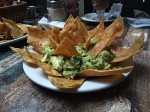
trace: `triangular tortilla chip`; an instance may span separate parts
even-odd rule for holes
[[[75,19],[73,23],[72,22],[70,29],[67,30],[69,34],[75,38],[78,43],[82,43],[81,44],[85,42],[85,37],[81,35],[83,34],[80,34],[83,32],[79,31],[80,26],[80,22],[81,22],[79,17],[78,17],[76,18]]]
[[[62,55],[68,57],[70,57],[75,55],[76,56],[80,56],[80,55],[77,51],[74,45],[68,38],[64,38],[61,42],[57,48],[54,52],[53,54],[56,55]]]
[[[129,49],[125,48],[112,44],[114,45],[110,45],[109,47],[113,53],[117,56],[120,56],[126,53],[128,50]]]
[[[46,75],[50,76],[48,75],[52,76],[56,76],[58,77],[63,76],[55,70],[53,70],[53,69],[49,64],[45,63],[43,63],[35,57],[33,56],[35,55],[31,55],[27,48],[25,46],[25,50],[28,56],[29,57],[35,62],[37,66],[41,67],[43,70],[45,74],[46,72]]]
[[[51,38],[53,38],[57,43],[60,43],[60,40],[59,39],[60,30],[57,27],[54,26],[52,27],[52,34],[53,36]],[[55,36],[54,36],[55,35]]]
[[[37,26],[33,26],[32,24],[32,26],[30,25],[19,23],[17,23],[17,26],[22,29],[23,33],[26,34],[28,30],[27,28],[29,27],[33,27],[37,28]]]
[[[92,38],[96,37],[98,43],[99,39],[100,41],[101,36],[104,31],[104,18],[102,18],[100,22],[97,26],[97,27],[92,30],[91,29],[89,36],[90,34],[90,38],[87,39],[85,47],[87,51],[89,49],[91,40]]]
[[[13,39],[13,38],[10,33],[9,27],[3,23],[0,23],[0,36],[1,36],[0,40],[6,40]]]
[[[59,43],[54,40],[54,39],[56,35],[54,34],[50,35],[52,36],[49,35],[49,38],[51,46],[55,49],[59,46]]]
[[[80,39],[81,37],[84,41],[84,43],[85,43],[89,36],[88,32],[85,26],[81,21],[82,20],[78,19],[78,28],[79,26],[78,30],[80,35]]]
[[[59,40],[61,41],[65,38],[67,38],[73,43],[75,44],[73,45],[77,45],[79,43],[75,40],[77,39],[72,36],[66,31],[62,31],[59,36]]]
[[[114,31],[112,39],[111,37],[109,41],[107,44],[107,46],[111,45],[114,41],[116,39],[122,36],[122,35],[124,31],[124,24],[122,16],[121,18],[116,21],[115,31]]]
[[[96,70],[90,69],[84,70],[79,73],[79,76],[84,77],[89,77],[102,76],[116,75],[119,74],[126,73],[132,70],[133,68],[133,66],[129,66],[129,67],[120,68],[116,69],[104,70]]]
[[[27,43],[31,45],[32,47],[33,45],[33,47],[37,52],[41,53],[43,48],[44,48],[45,45],[49,45],[50,44],[48,36],[46,32],[37,28],[32,27],[28,27],[28,34]]]
[[[50,44],[55,49],[58,47],[59,44],[58,42],[59,42],[59,39],[58,38],[60,37],[58,36],[59,35],[59,31],[57,32],[57,28],[55,28],[54,27],[51,29],[46,27],[47,26],[41,25],[46,31],[47,32],[48,38],[49,38]],[[57,34],[58,33],[58,34]]]
[[[116,19],[111,25],[106,28],[99,41],[93,48],[91,51],[91,55],[92,53],[93,57],[95,57],[107,46],[109,46],[113,41],[114,43],[114,40],[122,35],[123,34],[122,30],[123,31],[121,26],[124,26],[118,23],[119,22],[123,20],[122,18],[118,18],[120,19]]]
[[[74,80],[67,79],[63,77],[56,77],[48,76],[48,78],[51,82],[52,81],[53,84],[57,87],[61,89],[74,89],[79,87],[80,86],[81,86],[85,79],[84,78],[76,79],[78,80],[74,79]]]
[[[70,15],[66,21],[64,26],[63,30],[66,29],[64,30],[68,30],[75,19],[74,18],[71,13]]]
[[[125,60],[130,57],[134,55],[140,51],[142,50],[142,46],[144,42],[144,34],[143,34],[139,36],[135,41],[131,48],[128,49],[125,54],[124,54],[120,56],[115,57],[111,62],[114,63],[119,62]]]
[[[65,26],[64,27],[62,30],[62,32],[65,31],[67,31],[70,35],[74,37],[78,43],[79,44],[80,43],[84,43],[85,41],[88,37],[88,33],[83,23],[81,23],[81,21],[79,17],[76,17],[75,19],[71,17],[69,18],[71,19],[67,20],[71,22],[69,23]]]
[[[10,47],[12,51],[13,50],[15,52],[19,53],[23,60],[31,66],[36,66],[36,64],[32,58],[30,58],[24,49],[14,48],[15,47]],[[30,54],[36,58],[36,59],[40,61],[42,57],[42,56],[43,55],[32,52],[30,52]]]
[[[45,25],[41,25],[46,31],[48,35],[52,35],[52,29],[51,28],[47,28]]]
[[[24,34],[23,30],[17,26],[17,24],[11,20],[3,18],[2,18],[4,22],[7,26],[8,28],[9,26],[10,33],[13,38],[15,38],[23,36]]]

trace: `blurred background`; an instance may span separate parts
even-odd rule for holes
[[[149,16],[150,14],[150,0],[108,0],[110,1],[110,5],[109,6],[106,10],[106,12],[108,11],[113,3],[121,3],[123,4],[122,13],[121,11],[121,16],[126,17],[134,17],[134,10],[138,10],[146,12]],[[32,5],[37,6],[37,12],[40,14],[38,15],[42,15],[46,13],[47,13],[47,0],[24,0],[27,1],[28,5],[30,6]],[[84,11],[85,15],[87,13],[89,13],[93,11],[92,0],[84,0]],[[78,0],[74,0],[78,2],[80,1]]]

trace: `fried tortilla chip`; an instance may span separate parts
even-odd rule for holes
[[[28,34],[27,43],[31,45],[32,47],[33,45],[33,47],[37,52],[41,53],[43,48],[44,48],[45,45],[50,45],[50,42],[48,36],[46,32],[37,28],[32,27],[28,27]]]
[[[84,25],[81,21],[79,17],[75,18],[76,19],[73,18],[72,20],[72,18],[68,20],[72,22],[71,23],[65,26],[64,27],[61,32],[66,31],[72,36],[75,38],[79,45],[79,43],[84,43],[85,41],[88,37],[88,33]]]
[[[126,53],[128,50],[129,49],[125,48],[112,44],[114,45],[110,45],[109,47],[113,53],[117,56],[120,56]]]
[[[54,39],[56,35],[54,34],[50,35],[52,36],[48,35],[49,37],[50,42],[51,46],[55,49],[59,46],[59,43],[54,40]]]
[[[51,38],[53,38],[57,43],[60,43],[60,40],[59,39],[60,30],[57,27],[54,26],[52,27],[52,34],[53,36]],[[55,36],[54,36],[55,35]]]
[[[89,49],[91,40],[92,38],[96,37],[98,43],[99,39],[100,41],[101,36],[104,31],[104,18],[102,18],[100,22],[97,26],[97,27],[92,30],[91,29],[89,36],[90,34],[90,38],[87,39],[85,47],[87,51]]]
[[[122,31],[123,27],[122,26],[124,25],[120,24],[124,22],[121,22],[124,20],[121,18],[118,19],[116,19],[111,25],[106,28],[99,41],[93,48],[91,51],[91,55],[92,53],[93,57],[95,57],[107,46],[108,46],[113,42],[114,42],[115,39],[119,37],[123,34],[123,29]],[[119,23],[120,21],[121,23]]]
[[[23,30],[19,27],[18,27],[16,23],[11,20],[3,18],[2,18],[4,22],[7,26],[8,28],[9,26],[10,33],[13,38],[17,38],[23,36],[24,34]]]
[[[49,75],[52,76],[56,76],[58,77],[63,76],[55,70],[53,70],[53,69],[50,65],[46,63],[42,63],[40,59],[39,61],[34,55],[30,55],[32,54],[27,50],[29,49],[25,48],[26,53],[28,56],[28,58],[29,56],[31,60],[32,59],[36,65],[42,68],[45,74],[49,76]]]
[[[134,55],[140,51],[142,50],[142,46],[144,42],[144,34],[141,34],[135,41],[132,46],[132,47],[127,50],[126,53],[120,56],[115,57],[111,62],[114,63],[119,62],[125,60],[130,57]]]
[[[59,40],[58,38],[60,37],[58,37],[59,33],[57,34],[56,35],[57,31],[58,30],[55,31],[54,32],[55,28],[53,27],[52,29],[45,27],[47,26],[41,25],[46,31],[50,42],[50,45],[55,49],[58,47],[59,43],[58,44]],[[58,31],[58,32],[59,32],[60,31]]]
[[[80,56],[80,55],[77,51],[74,45],[68,38],[64,38],[61,42],[57,48],[54,52],[53,54],[56,55],[62,55],[68,57],[70,57],[75,55],[76,56]]]
[[[59,36],[59,40],[61,41],[65,38],[67,38],[75,45],[79,44],[78,43],[76,40],[76,38],[72,36],[66,31],[62,31]]]
[[[73,80],[67,79],[63,77],[56,77],[48,76],[48,78],[51,82],[52,81],[53,84],[57,87],[61,89],[74,89],[79,87],[80,86],[81,86],[85,79],[84,78],[76,79]]]
[[[85,26],[81,21],[82,20],[78,19],[78,24],[79,28],[78,29],[80,35],[80,39],[81,37],[84,41],[84,43],[85,43],[89,36],[88,32]]]
[[[10,46],[11,50],[13,50],[15,53],[16,51],[19,55],[20,53],[20,55],[25,62],[32,66],[36,66],[36,64],[33,59],[29,57],[25,50],[17,48],[11,47]],[[36,58],[36,59],[40,61],[42,57],[42,56],[43,55],[32,52],[30,52],[30,54]]]
[[[46,31],[48,35],[52,35],[52,32],[51,28],[47,28],[45,25],[41,25]]]
[[[73,16],[72,15],[71,13],[70,15],[66,21],[64,26],[63,30],[67,30],[66,31],[71,27],[71,23],[72,25],[74,20],[75,20]]]
[[[0,23],[0,33],[1,37],[0,40],[6,40],[13,39],[13,38],[10,33],[9,28],[10,27],[6,27],[8,26],[3,23]]]
[[[104,31],[104,19],[103,17],[100,21],[100,23],[93,29],[88,31],[89,35],[93,34],[94,33],[95,34],[96,33],[98,29],[103,28]]]
[[[67,30],[69,34],[75,38],[78,43],[82,43],[81,44],[85,42],[85,36],[82,35],[83,32],[81,32],[82,30],[81,31],[79,30],[81,26],[80,27],[81,23],[79,22],[81,22],[79,17],[75,18],[75,19],[71,25],[70,29]]]
[[[79,76],[84,77],[89,77],[102,76],[116,75],[119,74],[126,73],[132,70],[133,68],[133,66],[129,66],[127,67],[115,69],[105,70],[96,70],[90,69],[84,70],[79,73]]]
[[[28,24],[17,23],[17,26],[22,29],[23,33],[26,34],[28,30],[27,28],[29,27],[33,27],[38,28],[36,26],[26,25]]]

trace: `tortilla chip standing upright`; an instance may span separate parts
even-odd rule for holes
[[[80,55],[77,51],[74,45],[68,38],[64,38],[59,45],[55,50],[53,54],[56,55],[64,55],[62,56],[70,57],[75,55],[76,56],[80,56]]]
[[[119,26],[121,25],[122,27],[123,25],[116,23],[123,20],[122,18],[118,18],[120,19],[116,19],[111,25],[106,28],[99,41],[93,48],[91,51],[91,55],[92,53],[93,57],[95,57],[107,46],[109,46],[113,41],[114,43],[114,40],[122,35],[123,34],[122,30],[124,28]]]
[[[122,61],[127,59],[137,53],[142,50],[142,46],[144,42],[144,34],[141,34],[135,41],[132,46],[131,48],[127,49],[127,51],[122,55],[115,57],[114,58],[111,62],[114,63]]]
[[[41,53],[43,48],[44,48],[44,46],[48,44],[49,46],[50,43],[47,33],[44,31],[34,27],[28,27],[28,34],[27,43],[31,45],[31,47],[32,45],[34,49],[35,48],[37,52]]]
[[[91,31],[89,35],[89,37],[86,42],[85,49],[88,50],[90,46],[91,39],[95,37],[96,37],[97,41],[97,43],[100,39],[102,34],[103,34],[104,30],[104,18],[102,18],[100,22],[97,26],[97,27],[92,30]]]
[[[75,37],[71,36],[67,31],[61,31],[60,35],[59,36],[60,43],[64,38],[68,38],[71,42],[72,41],[73,44],[76,45],[79,43],[77,42]]]

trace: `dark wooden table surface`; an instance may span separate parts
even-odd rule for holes
[[[137,36],[143,32],[145,36],[145,46],[143,50],[139,53],[134,56],[134,68],[129,77],[119,84],[111,88],[106,89],[102,91],[87,93],[78,94],[74,93],[63,93],[45,89],[45,88],[39,86],[32,82],[25,74],[23,70],[23,62],[19,55],[10,50],[8,46],[1,46],[0,49],[0,112],[58,112],[127,112],[131,111],[132,112],[150,112],[150,28],[140,28],[136,29],[126,24],[125,27],[125,32],[123,36],[120,41],[122,45],[131,45]],[[27,45],[25,40],[10,45],[12,46],[22,48]]]

